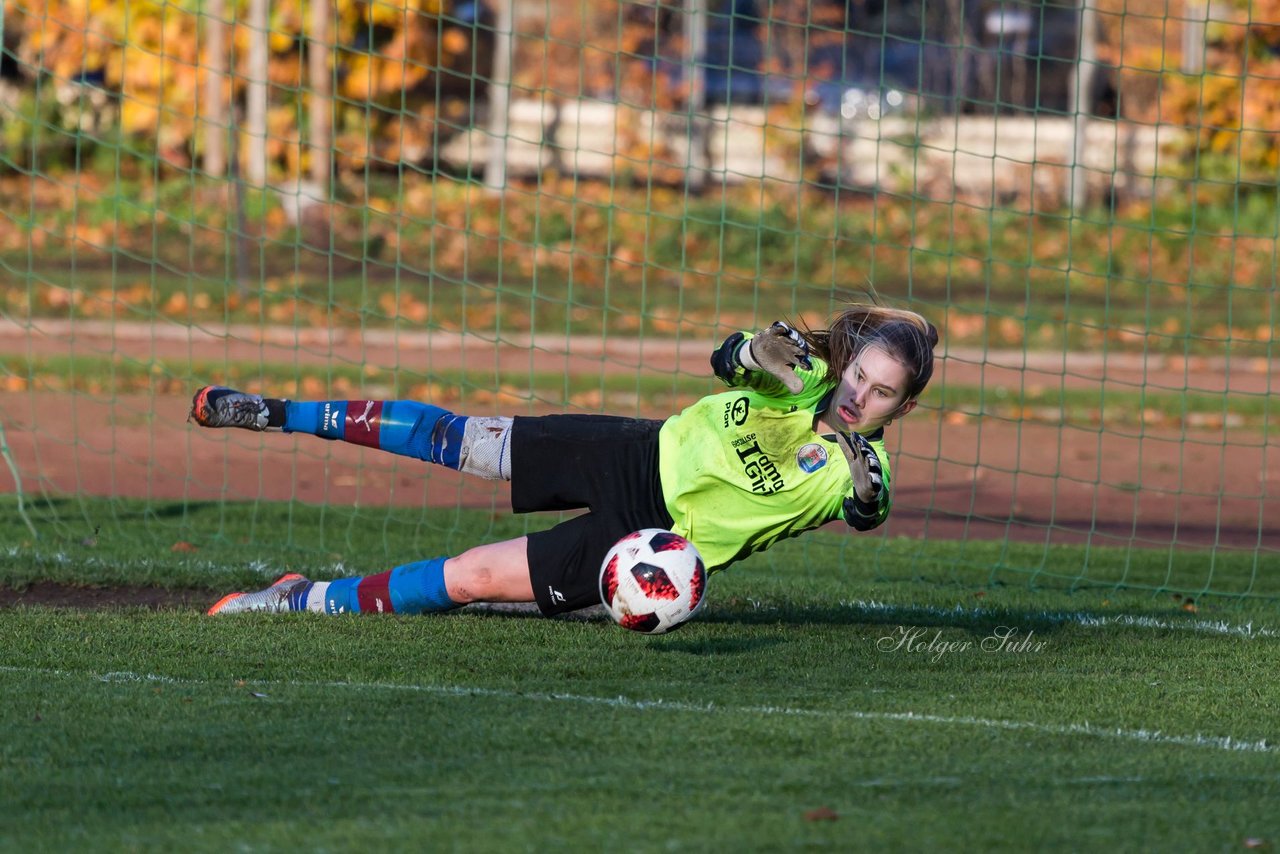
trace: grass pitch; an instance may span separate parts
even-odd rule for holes
[[[872,573],[790,545],[712,578],[706,614],[674,634],[653,638],[628,634],[599,617],[547,620],[518,613],[472,609],[437,617],[244,616],[209,620],[194,610],[16,608],[0,612],[0,849],[367,850],[371,847],[442,850],[845,850],[1077,848],[1227,850],[1278,844],[1275,804],[1280,796],[1280,684],[1273,678],[1280,637],[1280,607],[1271,599],[1201,598],[1191,613],[1185,597],[1112,587],[1036,589],[955,568],[920,581],[919,543],[886,544]],[[211,597],[305,561],[305,550],[266,545],[264,508],[223,507],[217,519],[228,530],[259,523],[250,561],[219,550],[220,532],[201,541],[201,513],[187,513],[194,553],[147,548],[159,535],[118,508],[94,545],[19,545],[1,556],[0,584],[19,587],[41,578],[102,584],[136,583],[208,588]],[[501,522],[464,514],[455,521],[472,535],[507,536]],[[1070,576],[1082,553],[1055,548],[1045,573]],[[425,530],[413,547],[426,554],[450,535]],[[293,509],[294,542],[306,542],[307,511]],[[135,554],[112,539],[136,523]],[[1009,544],[990,545],[993,564]]]

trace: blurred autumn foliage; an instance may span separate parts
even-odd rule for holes
[[[1149,65],[1163,73],[1161,98],[1148,102],[1150,119],[1189,129],[1190,154],[1199,155],[1185,159],[1190,177],[1210,180],[1196,188],[1202,193],[1213,193],[1215,181],[1220,186],[1243,182],[1275,186],[1280,165],[1280,0],[1235,0],[1210,4],[1202,73],[1184,74],[1162,54],[1151,51],[1133,58],[1135,63]]]
[[[198,162],[202,150],[201,118],[210,114],[208,41],[213,20],[208,0],[9,0],[5,7],[5,37],[26,103],[0,132],[10,162],[44,171],[86,162],[86,150],[102,143],[111,149],[112,169],[162,175],[166,166],[187,168]],[[483,118],[492,59],[494,26],[491,0],[331,0],[335,21],[327,41],[335,97],[333,152],[339,170],[408,164],[431,169],[436,149]],[[1236,167],[1247,180],[1274,179],[1280,153],[1274,129],[1280,126],[1280,0],[1215,0],[1211,7],[1204,75],[1180,75],[1180,37],[1195,4],[1165,0],[1093,0],[1099,19],[1098,63],[1115,75],[1120,118],[1192,128],[1199,175],[1230,180]],[[659,169],[682,158],[660,150],[627,110],[681,111],[688,95],[684,5],[652,0],[545,1],[515,4],[512,80],[515,98],[531,97],[552,105],[583,98],[603,98],[619,104],[620,155]],[[909,19],[918,5],[826,0],[773,0],[768,4],[708,0],[706,7],[723,26],[731,9],[760,34],[764,50],[759,71],[783,80],[835,72],[809,60],[825,51],[839,57],[839,44],[851,26],[878,32],[889,12]],[[301,175],[306,157],[310,0],[276,0],[269,8],[267,156],[279,174]],[[227,73],[222,80],[222,100],[240,104],[248,82],[249,0],[223,0]],[[921,19],[923,45],[976,37],[940,26],[939,20],[987,8],[987,0],[954,0],[942,13]],[[130,146],[126,157],[114,155],[121,144]]]
[[[510,179],[505,196],[430,169],[431,147],[480,120],[492,29],[488,12],[464,12],[461,0],[338,1],[332,39],[336,171],[332,200],[308,229],[267,191],[250,192],[245,213],[230,201],[228,183],[197,170],[209,61],[205,54],[208,0],[6,0],[5,38],[26,104],[12,112],[13,64],[0,88],[0,261],[0,313],[133,319],[161,316],[183,323],[227,320],[351,328],[399,322],[445,328],[562,329],[699,335],[721,324],[749,327],[760,304],[785,304],[799,293],[853,295],[866,285],[950,305],[944,320],[949,340],[978,345],[1195,350],[1274,341],[1272,282],[1275,204],[1259,195],[1229,206],[1204,195],[1246,179],[1275,183],[1280,115],[1280,0],[1215,7],[1202,76],[1179,74],[1181,11],[1165,0],[1099,0],[1099,61],[1119,69],[1121,119],[1193,128],[1189,178],[1224,176],[1221,184],[1160,173],[1163,185],[1195,190],[1153,205],[1139,196],[1082,217],[1042,215],[1030,207],[959,205],[945,194],[834,193],[819,180],[742,182],[692,194],[681,181],[682,157],[662,152],[638,114],[648,111],[679,119],[688,90],[672,70],[687,52],[675,5],[623,0],[537,0],[516,17],[512,78],[515,95],[554,105],[595,97],[617,104],[618,180],[584,181],[568,167]],[[308,0],[278,0],[271,6],[269,151],[278,171],[299,174],[306,154]],[[841,22],[830,3],[777,0],[768,6],[769,62],[783,66],[839,37]],[[244,98],[249,32],[245,0],[226,0],[229,68],[223,91],[229,101]],[[769,113],[775,130],[802,125]],[[109,160],[91,162],[95,143]]]
[[[206,79],[210,72],[206,33],[213,21],[199,0],[174,3],[151,0],[19,0],[6,4],[6,40],[29,87],[41,86],[74,112],[84,112],[81,88],[108,94],[118,127],[125,137],[153,140],[160,158],[185,167],[199,151],[199,114],[208,112]],[[489,31],[473,20],[454,18],[452,0],[399,0],[395,3],[336,0],[331,56],[337,102],[337,150],[357,162],[370,155],[370,140],[393,140],[397,146],[431,136],[439,96],[460,88],[469,95],[472,75],[487,73]],[[269,75],[268,158],[289,168],[297,157],[305,120],[309,0],[272,0],[269,15]],[[226,73],[222,87],[224,100],[240,100],[248,81],[246,67],[252,30],[246,20],[247,0],[226,0]],[[64,130],[85,129],[82,118],[60,123]],[[484,7],[472,4],[471,15]]]
[[[199,174],[185,171],[198,162],[210,64],[207,54],[210,0],[8,0],[5,7],[5,48],[15,60],[23,99],[46,99],[2,114],[3,160],[40,178],[56,179],[60,169],[76,169],[76,189],[113,176],[142,180]],[[343,204],[322,222],[324,234],[309,235],[328,249],[390,244],[380,232],[401,236],[415,208],[427,222],[444,218],[434,197],[416,208],[413,176],[387,190],[370,187],[362,168],[415,166],[432,175],[434,150],[481,119],[492,50],[492,11],[470,0],[335,0],[330,58],[336,119],[333,146]],[[1096,0],[1100,25],[1099,62],[1119,71],[1121,119],[1191,128],[1196,158],[1183,158],[1193,177],[1274,182],[1280,156],[1280,0],[1233,1],[1212,6],[1204,75],[1178,73],[1187,5],[1161,0]],[[681,4],[638,0],[542,0],[516,5],[513,94],[554,105],[585,98],[610,99],[617,107],[617,164],[636,178],[675,187],[681,182],[684,159],[679,153],[656,150],[662,141],[635,114],[655,108],[679,119],[688,90],[678,73],[686,53]],[[278,0],[270,5],[268,157],[280,173],[301,175],[307,153],[309,0]],[[761,70],[788,76],[818,48],[837,48],[854,9],[865,15],[876,3],[775,0],[754,7],[768,46]],[[224,0],[229,73],[223,82],[224,98],[238,103],[244,96],[250,35],[246,0]],[[190,185],[194,204],[216,218],[225,212],[225,196],[217,186]],[[550,263],[583,263],[581,249],[549,253]],[[779,121],[770,113],[770,128],[801,127],[802,115]],[[291,226],[277,210],[281,223],[262,222],[265,233]],[[708,9],[725,19],[726,3],[708,0]],[[46,188],[27,187],[17,197],[38,198]],[[105,150],[107,163],[93,163],[93,145]],[[775,132],[768,145],[793,144]],[[397,212],[398,222],[384,221],[382,210]],[[629,181],[606,185],[609,197]],[[652,200],[638,200],[647,212],[657,211]],[[538,189],[544,207],[556,202]],[[1211,191],[1213,180],[1190,186]],[[774,188],[785,196],[797,187]]]
[[[1112,51],[1108,58],[1125,70],[1126,114],[1136,119],[1169,124],[1190,131],[1185,161],[1189,176],[1232,185],[1240,182],[1259,183],[1274,187],[1280,162],[1280,0],[1231,0],[1209,4],[1202,57],[1202,73],[1181,73],[1185,58],[1179,55],[1184,46],[1164,43],[1165,38],[1177,38],[1192,16],[1207,17],[1202,4],[1179,4],[1181,8],[1156,0],[1120,0],[1110,19],[1114,36],[1106,40]],[[1208,181],[1197,188],[1212,193],[1213,184]]]

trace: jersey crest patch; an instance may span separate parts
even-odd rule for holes
[[[825,465],[828,460],[828,453],[822,445],[815,443],[811,443],[803,446],[797,453],[796,458],[799,466],[805,473],[812,473]]]

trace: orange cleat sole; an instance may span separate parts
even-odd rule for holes
[[[217,615],[228,603],[245,595],[245,592],[234,592],[224,596],[206,611],[206,615]]]
[[[231,602],[247,594],[243,590],[225,595],[206,611],[206,615],[212,616],[216,615]],[[296,573],[285,573],[268,587],[274,587],[303,578],[302,574]]]
[[[207,408],[206,400],[208,393],[216,386],[205,386],[198,390],[194,396],[190,413],[189,418],[201,426],[207,426],[203,418],[204,413]]]

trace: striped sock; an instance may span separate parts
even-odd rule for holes
[[[433,462],[455,469],[459,468],[467,417],[457,415],[439,407],[413,401],[383,401],[353,400],[309,402],[286,401],[283,425],[284,432],[302,432],[333,440],[339,440]]]
[[[328,614],[351,613],[388,613],[419,614],[445,611],[460,607],[448,595],[444,580],[444,556],[400,566],[388,572],[312,584],[302,595],[298,607],[290,600],[290,610],[307,610]]]
[[[291,593],[289,601],[289,610],[294,611],[308,611],[318,613],[325,613],[324,607],[330,582],[313,582],[301,587],[296,591]]]

